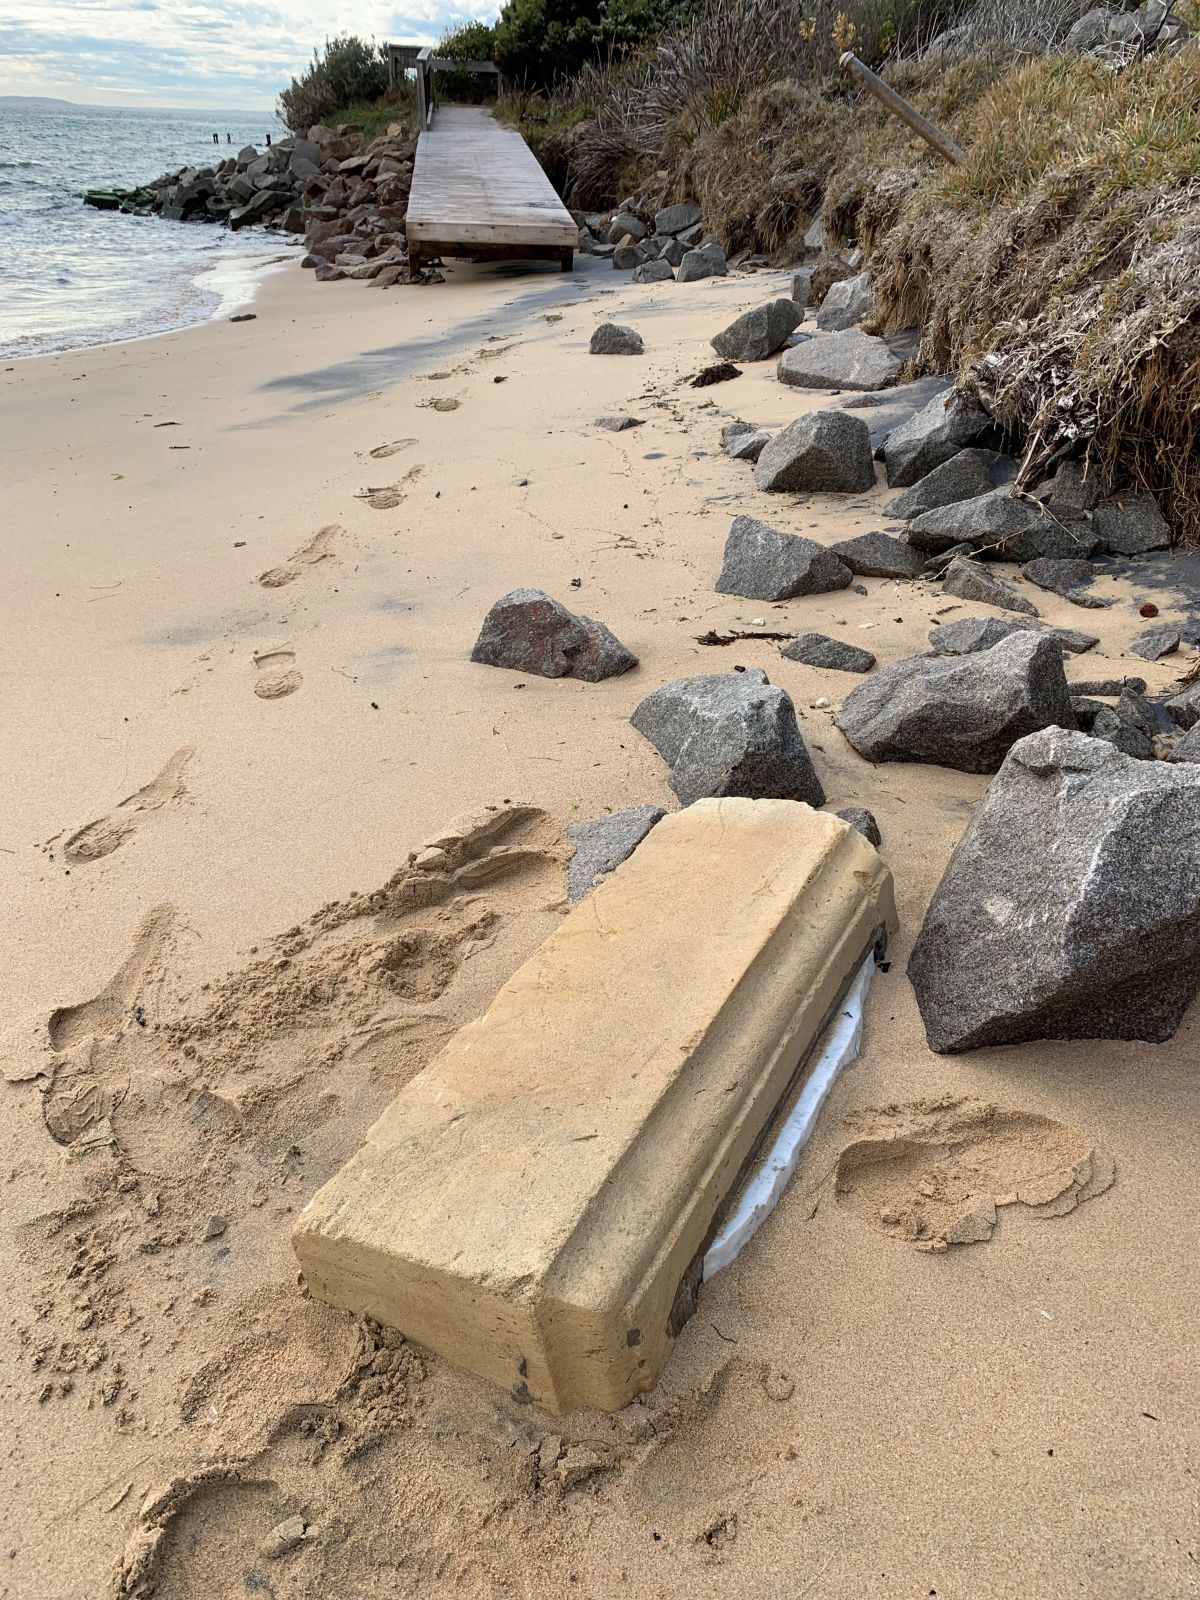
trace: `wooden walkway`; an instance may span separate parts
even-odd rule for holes
[[[431,127],[419,135],[406,223],[410,268],[414,276],[425,262],[437,256],[462,256],[477,259],[552,259],[571,271],[578,234],[577,227],[521,135],[498,126],[487,110],[471,107],[447,107],[434,112]]]

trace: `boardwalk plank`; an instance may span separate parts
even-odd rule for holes
[[[499,127],[488,112],[480,108],[452,107],[437,111],[432,129],[419,136],[406,223],[410,254],[427,258],[438,253],[470,255],[479,251],[529,252],[568,258],[577,241],[578,229],[520,134]]]

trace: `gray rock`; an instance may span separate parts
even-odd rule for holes
[[[636,245],[630,245],[620,244],[615,247],[612,254],[612,264],[615,270],[626,271],[631,271],[637,268],[643,261],[643,254]]]
[[[1160,624],[1138,633],[1130,642],[1128,647],[1131,652],[1149,661],[1156,661],[1167,655],[1175,652],[1180,647],[1181,637],[1179,630],[1168,624]]]
[[[812,267],[806,267],[793,270],[791,284],[791,299],[802,308],[806,308],[810,305],[812,296],[812,281],[816,269]]]
[[[567,835],[576,849],[566,868],[568,895],[571,902],[578,901],[629,857],[651,830],[666,814],[664,808],[653,805],[638,805],[568,826]]]
[[[909,579],[919,576],[924,568],[920,554],[909,545],[890,535],[880,532],[872,532],[836,543],[830,549],[858,576]]]
[[[1053,513],[1035,521],[1029,528],[1004,542],[1001,551],[1002,558],[1024,563],[1037,559],[1083,561],[1097,549],[1099,540],[1091,520],[1080,514],[1061,514]],[[1097,608],[1110,603],[1096,596],[1090,601],[1077,602]]]
[[[1175,743],[1170,752],[1169,759],[1175,762],[1183,762],[1200,763],[1200,726],[1195,725]]]
[[[1077,725],[1080,731],[1091,733],[1096,717],[1103,711],[1111,709],[1101,701],[1077,694],[1070,684],[1071,694],[1071,702]]]
[[[680,283],[694,282],[714,275],[712,264],[709,258],[697,249],[689,249],[682,258],[677,269],[677,278]]]
[[[607,234],[607,241],[615,245],[619,244],[623,238],[629,237],[635,242],[639,242],[646,237],[648,230],[645,224],[631,212],[622,210],[616,214]]]
[[[820,668],[856,673],[867,673],[875,664],[876,659],[873,654],[852,644],[815,632],[800,635],[785,646],[781,653],[787,659]]]
[[[654,259],[642,263],[633,270],[633,281],[642,284],[670,281],[674,280],[674,273],[669,263],[660,259]]]
[[[1081,654],[1093,649],[1099,642],[1098,637],[1079,630],[1055,626],[1049,630],[1065,652]]]
[[[1119,707],[1106,706],[1103,701],[1087,701],[1079,696],[1071,696],[1079,727],[1097,739],[1103,739],[1140,762],[1151,762],[1155,759],[1154,738],[1138,721],[1130,717],[1131,706]]]
[[[684,245],[687,250],[699,247],[702,241],[704,234],[701,224],[697,224],[692,227],[682,230],[677,237],[680,243]]]
[[[1139,677],[1127,677],[1078,681],[1070,683],[1071,696],[1083,696],[1096,695],[1116,698],[1121,695],[1127,687],[1143,694],[1147,687],[1146,681]]]
[[[1100,548],[1111,553],[1131,556],[1169,547],[1170,531],[1153,496],[1148,494],[1129,494],[1097,508],[1095,512],[1095,526]]]
[[[824,247],[827,239],[826,230],[820,219],[816,217],[803,236],[803,243],[806,250],[813,253],[819,253]]]
[[[987,449],[967,448],[961,450],[927,474],[885,507],[887,514],[907,519],[918,517],[926,512],[967,500],[1007,484],[1015,478],[1017,463],[1011,458]]]
[[[928,640],[935,654],[960,656],[990,649],[1004,639],[1021,632],[1040,631],[1040,624],[992,617],[969,617],[953,623],[934,627],[929,631]]]
[[[736,419],[722,426],[720,437],[722,448],[727,452],[734,441],[738,438],[756,431],[755,425],[740,419]]]
[[[295,173],[298,165],[302,163],[319,170],[321,158],[319,146],[315,142],[298,136],[292,144],[288,162],[289,171]]]
[[[779,361],[777,371],[779,381],[790,386],[814,389],[871,391],[882,389],[895,382],[904,363],[884,340],[852,328],[820,339],[811,339],[784,352]]]
[[[890,435],[908,422],[935,398],[943,397],[951,392],[951,382],[943,377],[932,376],[909,381],[881,391],[852,393],[841,402],[847,409],[864,409],[871,432],[872,446],[878,460],[883,461],[883,450]]]
[[[659,258],[675,268],[679,267],[687,251],[687,247],[680,239],[672,238],[667,240],[660,250]]]
[[[1049,628],[1038,620],[987,617],[972,617],[931,629],[928,638],[935,654],[962,655],[988,649],[1001,640],[1019,632],[1047,633],[1054,637],[1064,652],[1081,654],[1094,647],[1099,642],[1097,638],[1071,629]]]
[[[994,576],[978,563],[959,557],[952,560],[943,580],[944,591],[960,598],[1037,617],[1039,613],[1035,605],[1008,583]]]
[[[739,515],[732,523],[725,546],[722,569],[715,585],[716,592],[772,601],[848,588],[854,575],[830,550],[813,540],[778,530],[749,516]]]
[[[803,312],[792,300],[780,298],[745,312],[709,342],[717,354],[730,361],[754,362],[764,360],[779,350],[803,319]]]
[[[1085,471],[1084,464],[1076,461],[1063,461],[1052,479],[1044,486],[1047,502],[1055,514],[1091,513],[1105,491],[1097,470]]]
[[[834,283],[829,289],[817,313],[817,326],[825,331],[834,332],[854,327],[871,314],[874,299],[868,273],[862,272],[855,276]]]
[[[1084,608],[1099,609],[1112,605],[1113,601],[1090,592],[1090,586],[1098,570],[1085,560],[1068,558],[1064,559],[1041,557],[1025,563],[1021,569],[1022,576],[1040,587]]]
[[[728,276],[728,264],[724,249],[714,240],[708,239],[700,247],[700,252],[709,262],[712,274],[716,276]]]
[[[1072,24],[1063,42],[1063,51],[1082,54],[1101,48],[1109,41],[1109,23],[1119,15],[1114,9],[1107,6],[1099,6],[1088,10]]]
[[[917,656],[884,666],[848,695],[834,721],[855,749],[869,761],[919,761],[977,773],[995,772],[1013,742],[1052,723],[1074,728],[1075,723],[1058,644],[1047,635],[1024,630],[989,649],[963,657]]]
[[[881,836],[878,824],[872,812],[865,808],[856,806],[839,809],[835,814],[863,835],[877,850],[881,844]]]
[[[951,394],[944,397],[937,396],[905,423],[893,430],[884,442],[882,451],[889,485],[902,488],[914,485],[965,447],[973,444],[987,433],[993,424],[986,414]]]
[[[1116,715],[1126,724],[1144,734],[1146,738],[1152,740],[1160,735],[1173,732],[1173,723],[1169,713],[1161,706],[1149,700],[1141,693],[1127,685],[1120,694],[1115,710]]]
[[[644,353],[644,345],[640,334],[630,327],[613,323],[605,323],[596,328],[591,337],[589,348],[590,353],[609,355],[635,355]]]
[[[727,453],[732,459],[756,463],[772,435],[764,430],[755,430],[748,433],[739,435],[728,447]]]
[[[1000,552],[1007,548],[1009,541],[1035,526],[1043,517],[1043,508],[1027,500],[1011,498],[1007,490],[1003,488],[976,495],[966,500],[937,507],[918,515],[910,525],[909,541],[918,548],[937,552],[957,543],[966,542]]]
[[[951,546],[947,549],[929,557],[924,562],[922,572],[940,581],[946,572],[954,559],[960,556],[970,558],[975,555],[975,547],[968,543],[960,543]]]
[[[1190,730],[1200,719],[1200,681],[1187,687],[1165,701],[1165,708],[1175,724],[1185,730]]]
[[[639,663],[603,624],[584,616],[578,616],[541,591],[522,587],[502,597],[490,608],[472,652],[471,661],[549,678],[569,677],[594,682],[626,672]]]
[[[826,797],[798,728],[793,702],[785,692],[771,685],[762,669],[752,668],[743,673],[690,677],[667,684],[643,699],[630,718],[634,728],[648,738],[671,768],[670,787],[684,806],[706,797],[788,798],[822,806]]]
[[[908,967],[931,1048],[945,1052],[1045,1038],[1116,1038],[1159,1042],[1175,1033],[1200,980],[1200,772],[1188,765],[1131,760],[1102,741],[1054,727],[1016,744],[981,801],[933,897]]]
[[[613,432],[623,432],[643,425],[643,420],[626,414],[620,414],[611,416],[603,416],[596,419],[595,426],[603,430]]]
[[[663,208],[656,213],[654,219],[654,230],[657,235],[676,235],[700,223],[701,219],[701,207],[693,202],[683,202]]]
[[[755,468],[755,484],[760,490],[777,492],[804,491],[858,493],[875,487],[875,475],[868,430],[861,419],[843,411],[816,411],[796,419],[770,440],[760,455]]]

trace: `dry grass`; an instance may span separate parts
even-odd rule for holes
[[[881,215],[862,213],[860,231],[875,275],[880,320],[884,326],[920,325],[919,370],[953,370],[980,389],[997,412],[1029,441],[1023,479],[1035,483],[1061,455],[1085,446],[1115,483],[1130,482],[1158,493],[1179,537],[1200,538],[1200,45],[1172,57],[1148,60],[1115,74],[1094,62],[1051,57],[1006,74],[989,89],[960,133],[968,156],[961,168],[929,175]]]
[[[874,279],[879,327],[919,326],[922,336],[914,371],[952,371],[979,390],[1029,445],[1022,481],[1034,483],[1065,452],[1087,450],[1118,487],[1131,483],[1159,494],[1177,535],[1200,544],[1200,45],[1115,69],[1091,60],[1043,52],[1082,9],[1081,0],[1052,0],[1036,11],[1024,0],[963,0],[935,48],[891,60],[884,76],[964,146],[963,165],[949,169],[868,98],[828,70],[831,41],[807,25],[812,0],[726,0],[656,51],[610,71],[585,74],[546,113],[546,127],[558,129],[558,174],[578,204],[605,206],[630,193],[700,201],[707,224],[729,250],[755,249],[793,260],[811,219],[819,213],[830,236],[862,246]],[[877,48],[883,47],[878,0],[863,0]],[[911,38],[929,43],[928,13],[912,24]]]

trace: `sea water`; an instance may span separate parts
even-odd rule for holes
[[[248,298],[253,266],[296,247],[288,236],[256,226],[235,233],[216,223],[182,223],[96,210],[83,204],[85,189],[132,188],[181,167],[210,165],[250,144],[264,150],[267,133],[278,140],[286,131],[272,113],[218,113],[0,104],[0,357],[27,355],[146,335],[206,319],[217,310]]]

